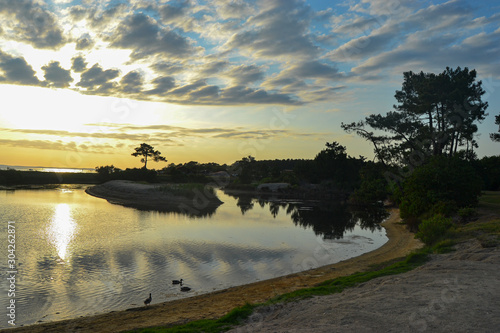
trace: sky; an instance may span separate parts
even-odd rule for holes
[[[130,156],[143,141],[158,149],[169,162],[147,165],[154,168],[191,161],[230,164],[250,154],[258,160],[281,158],[314,158],[329,142],[336,141],[347,147],[348,154],[373,159],[373,146],[360,138],[342,131],[340,124],[361,120],[369,114],[384,114],[393,109],[395,91],[401,89],[404,71],[441,73],[447,66],[475,69],[486,93],[482,98],[489,102],[488,117],[479,125],[478,156],[498,155],[500,146],[489,139],[489,133],[499,131],[493,116],[500,114],[500,4],[496,1],[351,0],[339,1],[302,0],[172,0],[99,1],[91,0],[0,0],[0,164],[73,168],[90,168],[112,164],[118,168],[141,167],[140,158]]]

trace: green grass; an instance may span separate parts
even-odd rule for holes
[[[131,331],[131,332],[152,333],[195,333],[199,332],[214,333],[226,331],[239,324],[251,315],[256,305],[248,304],[248,303],[243,306],[234,309],[224,316],[218,319],[212,319],[193,321],[186,324],[170,327],[157,327]]]
[[[493,212],[497,214],[500,214],[500,191],[484,191],[479,199],[479,208],[482,208]]]
[[[185,197],[189,199],[192,199],[201,194],[205,196],[210,196],[215,197],[215,190],[211,187],[198,183],[183,183],[179,184],[171,184],[159,186],[157,189],[162,192],[176,196]]]
[[[269,303],[273,304],[275,303],[293,301],[310,297],[315,296],[327,295],[341,292],[345,289],[372,280],[372,279],[384,276],[399,274],[409,271],[425,263],[428,259],[429,250],[425,249],[409,255],[405,259],[383,268],[371,271],[356,273],[351,275],[330,280],[321,283],[314,287],[310,288],[301,289],[293,292],[278,296],[270,300]]]

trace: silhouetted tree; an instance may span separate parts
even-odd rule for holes
[[[490,136],[493,141],[500,142],[500,114],[495,117],[495,124],[499,125],[499,128],[498,133],[491,133]]]
[[[476,71],[459,67],[455,70],[448,67],[441,74],[405,72],[402,89],[396,92],[395,97],[399,104],[394,106],[395,111],[389,112],[385,115],[375,114],[370,115],[361,121],[348,124],[342,124],[342,128],[348,132],[353,132],[372,142],[375,149],[376,157],[385,164],[395,163],[400,164],[421,164],[431,156],[446,155],[450,157],[457,153],[458,147],[463,146],[471,149],[478,146],[474,136],[478,129],[476,123],[484,119],[488,103],[482,101],[481,97],[485,92],[482,88],[482,81],[476,81]],[[366,130],[367,126],[375,131]]]
[[[135,153],[130,154],[135,157],[140,156],[142,156],[141,162],[144,163],[144,167],[142,168],[146,169],[147,167],[148,158],[150,158],[154,161],[156,162],[163,161],[167,161],[165,157],[161,156],[161,154],[158,150],[154,150],[154,148],[146,143],[142,143],[139,147],[135,148]]]

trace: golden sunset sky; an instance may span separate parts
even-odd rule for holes
[[[475,68],[486,92],[483,99],[489,102],[488,117],[479,127],[479,157],[498,154],[499,145],[490,141],[489,133],[499,131],[493,120],[500,111],[500,5],[497,1],[422,1],[348,0],[344,1],[260,0],[101,1],[87,0],[0,0],[0,143],[2,150],[0,165],[13,165],[82,168],[113,164],[121,168],[142,166],[139,160],[130,155],[140,143],[146,142],[162,152],[169,162],[150,165],[160,169],[169,163],[204,162],[231,163],[249,154],[258,159],[293,158],[313,158],[328,142],[337,141],[346,146],[350,155],[373,158],[373,148],[366,141],[342,131],[339,124],[361,120],[368,114],[389,112],[395,103],[394,92],[401,88],[404,71],[441,73],[447,66]]]

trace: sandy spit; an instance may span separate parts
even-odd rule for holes
[[[144,184],[123,180],[113,180],[100,185],[93,186],[86,189],[86,193],[96,197],[102,198],[112,203],[144,210],[154,210],[193,213],[202,213],[206,211],[211,211],[223,203],[220,199],[203,192],[199,191],[193,193],[194,198],[185,198],[168,194],[161,190],[161,184]]]

